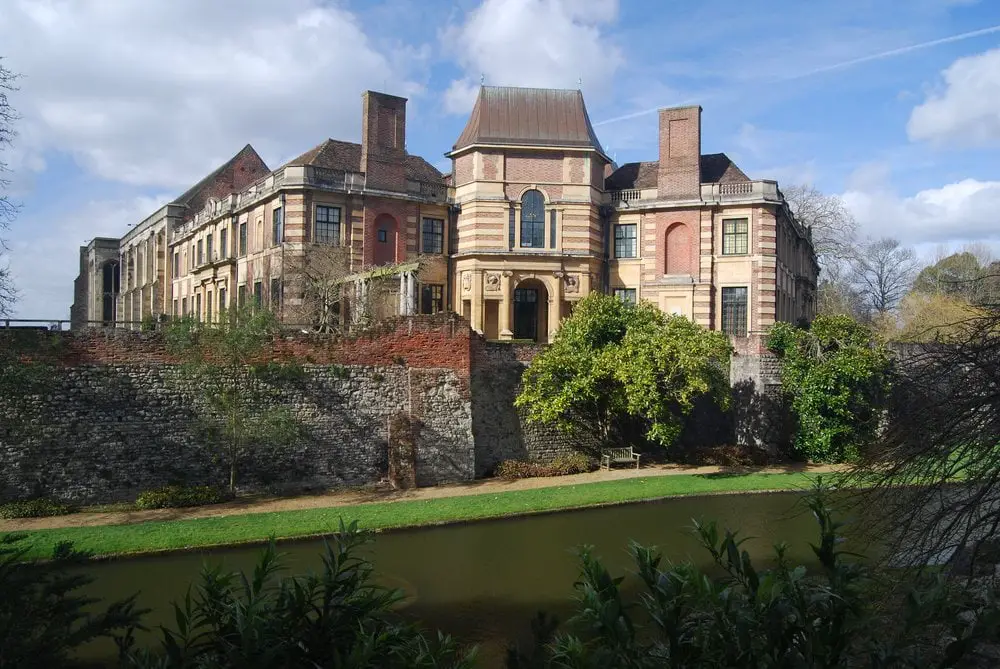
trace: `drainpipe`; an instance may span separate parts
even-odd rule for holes
[[[452,204],[448,204],[448,229],[447,234],[448,242],[446,258],[446,271],[445,304],[448,305],[448,310],[454,312],[455,306],[453,298],[454,294],[453,289],[453,280],[455,275],[454,268],[453,252],[457,254],[457,216],[461,209],[460,205]]]
[[[605,294],[610,294],[610,255],[611,233],[611,215],[612,211],[610,205],[601,205],[599,209],[602,226],[604,243],[602,264],[601,279],[602,292]]]

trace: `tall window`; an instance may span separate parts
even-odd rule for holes
[[[545,220],[544,199],[540,191],[534,190],[527,190],[522,197],[521,206],[521,247],[528,248],[544,248],[544,226]]]
[[[175,251],[173,255],[173,276],[175,277],[179,276],[180,272],[180,252]]]
[[[173,310],[172,312],[174,316],[176,316],[180,315],[179,312],[179,303],[176,297],[173,301]]]
[[[198,239],[197,244],[197,261],[196,265],[201,266],[204,262],[203,241]]]
[[[238,255],[243,256],[247,254],[247,223],[245,222],[239,224],[239,242]]]
[[[223,287],[218,289],[218,303],[219,311],[221,312],[227,308],[226,300],[227,294],[227,289]]]
[[[516,212],[515,207],[511,204],[509,211],[508,240],[508,245],[510,250],[513,250],[515,246],[516,224]]]
[[[549,213],[550,224],[549,239],[549,248],[556,249],[557,229],[557,214],[555,209],[551,209]]]
[[[202,317],[202,296],[199,292],[195,297],[195,314],[194,312],[195,319],[200,321]]]
[[[246,292],[247,292],[245,284],[240,284],[237,289],[237,309],[240,309],[244,307],[246,303]]]
[[[731,336],[743,337],[747,335],[747,287],[723,287],[721,293],[722,331]]]
[[[619,224],[615,226],[615,258],[636,258],[637,235],[636,224]]]
[[[747,219],[723,219],[723,236],[722,255],[739,255],[748,253],[748,223]]]
[[[315,241],[319,243],[325,243],[340,246],[341,209],[338,207],[322,206],[316,205],[315,236]]]
[[[213,295],[212,291],[207,291],[206,296],[205,308],[206,310],[206,322],[212,323],[213,317]]]
[[[272,213],[272,246],[276,246],[282,243],[283,239],[283,208],[277,206]]]
[[[223,227],[220,232],[220,241],[219,245],[220,249],[220,253],[222,257],[227,258],[231,255],[228,246],[228,227]]]
[[[614,293],[615,297],[627,304],[636,304],[636,288],[615,288]]]
[[[214,255],[213,234],[208,234],[205,241],[206,245],[206,255],[209,262],[213,262],[215,260]]]
[[[443,311],[443,285],[437,284],[423,284],[421,287],[420,309],[422,314],[433,314]]]
[[[182,316],[188,316],[188,301],[185,296],[181,301],[181,312]]]
[[[263,285],[262,281],[257,281],[254,283],[253,292],[254,306],[259,307],[263,305]]]
[[[282,293],[280,278],[272,278],[270,282],[270,305],[272,310],[276,311],[280,309]]]
[[[442,254],[444,249],[443,244],[444,237],[443,233],[444,225],[444,221],[440,219],[436,219],[424,218],[422,224],[422,245],[423,253],[434,254]]]

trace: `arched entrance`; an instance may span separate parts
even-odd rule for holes
[[[513,310],[513,338],[538,341],[547,341],[548,331],[547,323],[548,301],[547,291],[544,283],[537,279],[527,279],[518,283],[514,291]]]
[[[375,234],[373,260],[375,266],[391,264],[397,262],[396,253],[397,247],[398,225],[396,220],[389,214],[380,214],[375,220]]]

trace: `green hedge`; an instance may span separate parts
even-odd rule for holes
[[[16,501],[0,504],[0,518],[7,519],[44,517],[69,514],[74,511],[73,507],[47,498]]]
[[[171,485],[141,493],[136,500],[135,506],[140,510],[197,506],[220,503],[232,498],[230,494],[218,488],[210,486],[189,486]]]

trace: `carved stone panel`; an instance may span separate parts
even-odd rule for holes
[[[472,288],[472,277],[471,272],[466,271],[462,273],[462,288],[463,292],[470,292]]]
[[[568,274],[563,277],[564,285],[564,289],[566,293],[578,293],[580,289],[580,279],[578,275],[572,274]]]
[[[487,291],[493,292],[497,292],[501,290],[500,274],[495,272],[487,272],[485,275],[485,287]]]

